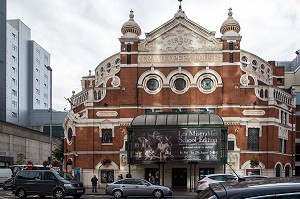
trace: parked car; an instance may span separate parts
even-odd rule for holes
[[[169,187],[165,186],[152,184],[152,183],[144,179],[134,178],[125,178],[127,179],[122,179],[109,184],[107,184],[106,190],[106,194],[108,195],[112,195],[116,198],[119,198],[129,196],[153,196],[156,198],[161,198],[165,196],[172,196],[173,192]]]
[[[197,186],[197,188],[196,192],[198,193],[202,191],[206,188],[207,188],[209,184],[213,183],[229,181],[233,180],[237,180],[237,177],[231,174],[209,174],[207,175],[202,175],[198,181]]]
[[[7,180],[12,177],[12,170],[9,168],[0,168],[0,183],[1,185]]]
[[[255,175],[249,175],[245,176],[240,176],[239,178],[247,180],[261,179],[268,178],[267,176]]]
[[[12,189],[13,185],[13,182],[14,178],[9,178],[8,180],[4,181],[4,182],[2,186],[3,189],[5,190]]]
[[[210,186],[198,194],[195,199],[243,199],[249,198],[254,199],[258,198],[261,199],[291,199],[300,198],[300,178],[287,177],[283,178],[268,178],[253,180],[236,181],[215,183],[208,185]]]
[[[39,195],[40,198],[44,198],[47,195],[52,196],[58,199],[62,199],[66,196],[72,196],[76,198],[80,198],[85,192],[85,188],[84,188],[82,183],[70,178],[70,176],[64,178],[62,174],[54,170],[22,170],[17,173],[14,179],[13,184],[13,193],[20,198],[25,198],[29,195]]]

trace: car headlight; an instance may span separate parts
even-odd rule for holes
[[[71,184],[64,184],[64,187],[73,187],[73,185]]]

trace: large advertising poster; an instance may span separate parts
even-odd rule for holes
[[[143,163],[160,162],[219,162],[221,155],[221,146],[222,142],[221,133],[221,129],[201,128],[190,128],[188,129],[135,129],[132,136],[133,140],[133,162],[143,164]]]

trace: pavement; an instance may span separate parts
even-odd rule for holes
[[[86,190],[85,194],[88,195],[106,195],[105,190],[105,188],[97,188],[97,192],[95,193],[93,193],[91,188],[86,188]],[[196,196],[197,194],[197,193],[192,191],[192,192],[188,189],[186,190],[173,190],[173,195],[192,195]]]

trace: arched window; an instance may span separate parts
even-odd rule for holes
[[[286,165],[285,170],[285,177],[289,177],[290,175],[290,166],[288,165]]]
[[[276,166],[276,177],[281,177],[281,167],[278,163]]]

